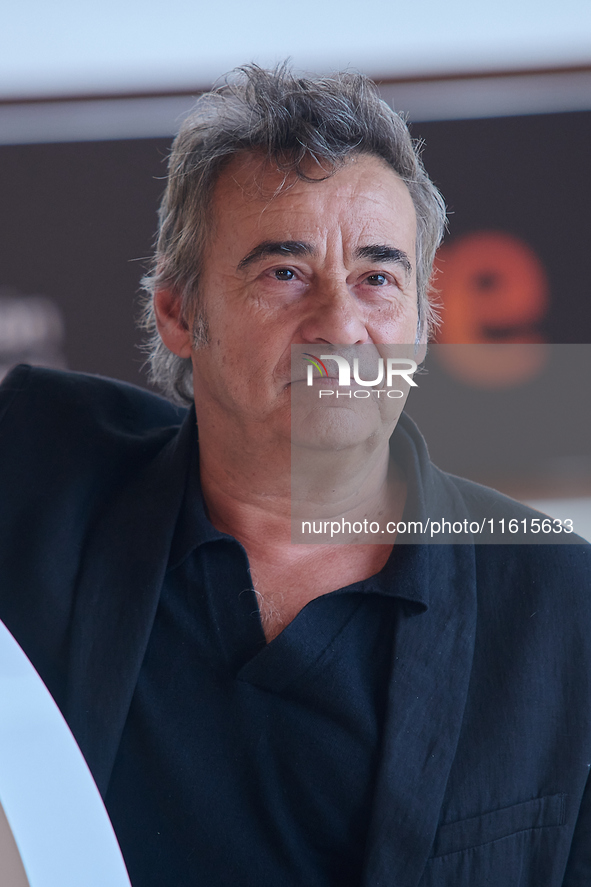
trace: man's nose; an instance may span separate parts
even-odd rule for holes
[[[333,280],[329,282],[318,283],[308,297],[307,314],[300,327],[300,335],[303,343],[311,343],[339,345],[352,344],[364,344],[370,341],[363,312],[354,295],[344,280]]]

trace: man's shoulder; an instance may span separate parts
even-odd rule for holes
[[[549,595],[561,611],[570,604],[591,616],[591,544],[576,534],[577,527],[557,520],[495,490],[464,478],[436,470],[443,483],[451,485],[460,496],[471,521],[478,525],[479,532],[473,534],[476,570],[479,576],[479,584],[490,591],[497,606],[502,596],[538,599],[540,595]]]
[[[117,479],[149,463],[178,432],[186,411],[155,395],[132,385],[91,375],[20,366],[11,372],[0,387],[0,464],[9,476],[4,478],[7,491],[11,489],[20,502],[19,490],[35,488],[55,498],[65,494],[66,488],[71,491],[115,483]]]
[[[477,550],[491,547],[516,548],[515,556],[523,562],[526,558],[525,550],[531,548],[531,559],[535,558],[535,550],[542,547],[555,551],[559,548],[585,548],[584,558],[591,554],[591,547],[588,542],[577,535],[577,527],[573,521],[560,521],[492,488],[442,470],[432,462],[423,437],[411,418],[402,413],[396,455],[411,483],[411,499],[407,506],[408,514],[428,525],[427,541],[435,544],[474,543]]]
[[[134,385],[94,375],[20,365],[11,371],[0,387],[0,434],[6,424],[30,425],[37,432],[52,430],[59,434],[86,433],[92,428],[95,432],[123,436],[148,434],[159,428],[181,425],[187,409],[178,407],[161,397]]]
[[[531,544],[554,542],[567,542],[572,541],[587,546],[588,542],[576,535],[576,526],[571,522],[561,521],[499,491],[471,480],[448,473],[432,466],[434,476],[443,491],[452,491],[461,500],[467,516],[474,526],[477,522],[480,530],[474,535],[481,536],[489,542],[498,543],[501,535],[508,544],[516,542],[522,544],[528,540]]]
[[[480,517],[487,518],[493,518],[496,514],[509,516],[518,519],[526,517],[539,516],[539,512],[527,505],[493,488],[471,480],[441,470],[433,466],[434,470],[444,483],[448,484],[455,489],[462,499],[471,516],[476,520]]]

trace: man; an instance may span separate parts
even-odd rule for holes
[[[332,405],[325,424],[313,408],[291,427],[293,393],[304,391],[303,354],[313,359],[424,344],[430,319],[427,291],[431,264],[443,228],[443,202],[426,176],[403,122],[379,101],[370,84],[357,74],[308,81],[251,67],[199,102],[173,147],[147,315],[153,339],[152,376],[191,409],[182,411],[150,394],[101,379],[19,369],[7,380],[1,403],[0,450],[11,471],[3,500],[1,616],[30,655],[66,715],[105,798],[135,887],[159,885],[385,885],[433,887],[590,884],[591,878],[591,804],[586,786],[591,759],[590,558],[587,546],[402,545],[367,542],[349,545],[292,544],[291,456],[304,466],[302,504],[343,519],[401,517],[410,506],[421,515],[440,508],[460,520],[508,507],[520,517],[532,514],[498,495],[434,469],[415,426],[373,401],[365,407]]]

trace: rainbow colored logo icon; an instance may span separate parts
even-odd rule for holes
[[[305,357],[309,364],[313,366],[317,369],[321,376],[325,376],[328,377],[328,372],[324,363],[320,359],[311,354],[307,353],[303,353],[304,358]]]

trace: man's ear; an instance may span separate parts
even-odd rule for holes
[[[163,342],[170,351],[180,357],[187,358],[191,357],[192,349],[192,336],[188,326],[182,315],[181,297],[171,289],[164,288],[156,290],[154,297],[154,308],[158,330]]]

